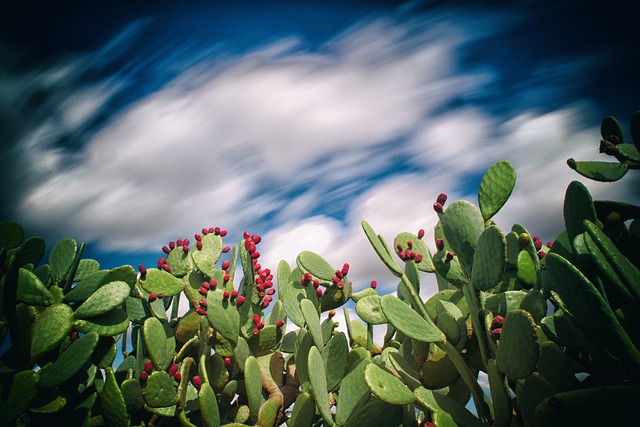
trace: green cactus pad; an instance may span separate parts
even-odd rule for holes
[[[298,256],[296,260],[298,268],[303,272],[308,272],[321,281],[330,282],[335,275],[336,268],[334,268],[318,254],[308,251],[303,251]]]
[[[537,272],[536,267],[530,255],[526,251],[522,251],[518,254],[517,263],[517,278],[523,283],[525,288],[529,289],[537,283]]]
[[[267,325],[261,330],[259,335],[255,336],[252,335],[247,341],[254,356],[258,357],[269,353],[276,349],[279,343],[282,339],[282,329],[277,327],[274,325]]]
[[[498,315],[505,316],[510,312],[520,307],[523,299],[527,294],[525,291],[507,291],[501,293],[488,296],[485,301],[485,308],[493,313],[494,316]]]
[[[54,298],[38,277],[38,276],[29,270],[20,267],[19,272],[16,298],[18,302],[23,302],[27,304],[34,305],[48,306],[54,302]]]
[[[104,418],[111,426],[125,427],[129,427],[129,418],[125,401],[121,391],[116,381],[112,368],[105,368],[106,378],[101,395],[101,400]]]
[[[412,363],[404,358],[402,355],[397,352],[393,352],[389,354],[389,358],[392,367],[406,385],[412,390],[421,386],[421,373],[415,370]]]
[[[484,229],[484,220],[478,208],[474,205],[464,200],[456,200],[444,211],[440,219],[446,239],[455,254],[459,259],[462,266],[468,274],[471,272],[473,263],[474,255],[478,240]]]
[[[322,354],[326,375],[327,387],[329,391],[333,390],[337,387],[347,371],[347,367],[349,348],[348,342],[344,332],[339,332],[328,340]]]
[[[68,347],[53,364],[41,370],[38,385],[44,388],[49,388],[57,386],[63,383],[75,375],[90,358],[98,342],[99,337],[97,333],[92,332],[79,338]]]
[[[630,420],[634,418],[633,412],[629,411],[637,405],[637,397],[640,393],[640,385],[614,385],[608,386],[588,388],[559,393],[545,399],[535,408],[533,419],[535,425],[551,427],[573,425],[629,425]]]
[[[380,235],[376,235],[374,231],[366,221],[362,221],[361,224],[369,241],[382,261],[393,274],[398,277],[402,277],[403,271],[393,258],[389,249],[384,240]]]
[[[416,235],[412,233],[402,232],[395,237],[393,245],[397,253],[397,246],[401,245],[404,250],[410,249],[414,254],[421,254],[423,257],[421,262],[416,264],[416,265],[420,271],[429,272],[434,272],[435,268],[432,261],[432,257],[430,251],[425,242]],[[408,242],[411,242],[412,248],[409,248]]]
[[[53,283],[57,285],[62,283],[73,264],[77,249],[77,245],[76,240],[69,238],[60,241],[53,246],[49,255],[49,259],[48,259],[51,270],[51,275]]]
[[[14,222],[4,221],[0,223],[0,248],[10,249],[18,247],[22,242],[24,238],[24,230],[20,224]]]
[[[105,314],[87,319],[76,319],[74,326],[77,331],[84,333],[95,332],[102,336],[115,336],[124,332],[129,326],[129,319],[126,312],[121,309],[117,308]]]
[[[142,391],[144,400],[149,407],[157,408],[173,406],[178,400],[178,395],[175,389],[175,381],[164,371],[154,371],[148,377],[146,385]]]
[[[91,318],[102,315],[111,311],[125,302],[131,291],[129,284],[121,281],[117,281],[106,284],[97,290],[83,303],[75,311],[76,318],[83,319]]]
[[[92,354],[91,358],[92,364],[99,368],[103,369],[112,365],[115,359],[117,351],[116,341],[111,337],[100,337],[97,345]]]
[[[376,398],[375,396],[373,396],[364,404],[356,408],[345,425],[345,427],[375,426],[386,427],[395,427],[399,423],[403,416],[402,406],[389,404]]]
[[[632,366],[640,364],[640,354],[622,327],[609,306],[595,287],[583,274],[565,259],[551,252],[547,257],[547,270],[551,276],[553,287],[560,297],[572,317],[589,336],[611,355],[622,363]]]
[[[262,403],[262,384],[260,367],[256,358],[250,355],[246,360],[244,368],[245,382],[246,391],[248,403],[252,419],[257,419],[260,407]]]
[[[565,225],[570,243],[574,241],[575,237],[585,231],[583,221],[586,220],[593,222],[597,221],[597,218],[592,198],[588,190],[583,184],[577,181],[572,181],[567,188],[565,195],[563,212]]]
[[[207,308],[207,318],[212,327],[227,340],[234,345],[237,343],[240,324],[240,318],[238,310],[233,302],[229,299],[224,299],[224,292],[221,288],[214,291],[210,289],[207,295],[208,310]]]
[[[30,237],[21,244],[19,252],[16,255],[16,261],[19,267],[22,267],[30,264],[34,266],[38,265],[43,258],[46,248],[45,241],[39,237]]]
[[[215,273],[216,269],[216,261],[209,253],[201,251],[196,251],[191,253],[191,256],[195,265],[200,272],[210,278],[212,278]]]
[[[315,307],[311,301],[305,299],[300,302],[301,309],[304,316],[306,325],[308,330],[315,345],[321,352],[323,348],[323,339],[321,327],[319,318],[318,313]]]
[[[437,309],[437,326],[445,335],[451,344],[455,346],[457,350],[461,350],[465,347],[467,340],[467,333],[466,318],[455,304],[444,300],[439,300],[436,305]]]
[[[220,427],[220,416],[216,396],[212,388],[208,383],[203,383],[198,395],[199,406],[203,422],[206,427]]]
[[[437,315],[437,302],[441,300],[450,302],[456,305],[461,312],[465,316],[469,314],[469,310],[462,292],[458,290],[448,289],[447,290],[443,290],[437,293],[427,300],[425,304],[425,308],[431,320],[435,322]]]
[[[373,363],[371,363],[366,366],[364,373],[364,380],[372,393],[379,399],[385,402],[396,405],[403,405],[411,403],[415,400],[415,395],[402,381],[386,370]]]
[[[567,164],[579,174],[587,178],[601,182],[613,182],[618,180],[625,176],[629,169],[628,165],[624,163],[605,162],[599,161],[576,161],[573,159],[568,159]]]
[[[65,301],[70,302],[83,302],[97,290],[101,286],[107,283],[106,278],[109,273],[109,270],[100,270],[90,274],[85,277],[69,292],[64,297]]]
[[[318,410],[325,422],[330,426],[334,424],[333,418],[330,410],[327,385],[323,359],[317,347],[313,346],[309,351],[308,360],[309,378],[311,385],[312,394]]]
[[[144,279],[140,283],[145,290],[150,293],[162,294],[166,297],[174,296],[180,293],[185,287],[182,281],[166,271],[153,268],[147,270],[147,273]]]
[[[0,410],[2,414],[2,425],[9,425],[28,408],[38,391],[36,384],[38,380],[38,374],[31,370],[25,370],[10,376],[7,374],[0,383]]]
[[[507,314],[502,328],[502,332],[496,355],[496,360],[497,366],[501,372],[505,373],[509,379],[514,380],[528,377],[535,369],[538,360],[540,348],[540,341],[533,318],[527,311],[517,309]]]
[[[604,140],[608,140],[611,135],[615,135],[622,143],[624,140],[624,136],[621,127],[616,119],[612,116],[607,116],[601,120],[600,132],[601,136]]]
[[[438,392],[422,388],[417,388],[414,392],[416,396],[416,401],[419,405],[433,413],[433,422],[439,427],[453,427],[458,426],[481,427],[485,425],[462,405],[456,401]]]
[[[516,399],[518,408],[520,409],[521,415],[525,425],[534,425],[534,412],[539,403],[557,392],[552,385],[544,378],[537,373],[533,373],[532,375],[524,379],[518,380],[516,384]]]
[[[280,298],[284,304],[284,310],[290,320],[298,327],[304,327],[304,316],[301,310],[300,305],[301,301],[306,298],[306,288],[297,280],[291,282],[284,286],[282,284],[279,288],[280,292],[286,289],[285,293],[280,293]]]
[[[294,405],[292,414],[288,424],[290,426],[311,427],[312,425],[315,414],[315,404],[309,393],[303,392],[296,398]]]
[[[351,294],[351,298],[355,303],[359,302],[359,300],[369,296],[376,295],[378,295],[378,292],[374,289],[369,287],[357,292]]]
[[[282,398],[278,397],[270,397],[266,402],[261,405],[256,424],[256,426],[261,427],[269,427],[273,426],[283,403]]]
[[[473,260],[473,268],[471,272],[471,278],[476,289],[486,291],[496,286],[501,279],[506,265],[506,240],[500,229],[496,226],[490,226],[483,231],[478,240],[476,249]]]
[[[510,391],[509,385],[505,375],[498,371],[495,360],[494,359],[490,359],[487,364],[487,371],[494,412],[495,420],[494,427],[509,427],[511,424],[512,414],[513,408],[512,410]]]
[[[192,262],[188,252],[184,252],[183,246],[173,248],[167,256],[167,263],[171,269],[171,274],[177,277],[183,277],[192,267]]]
[[[389,323],[382,310],[380,303],[381,297],[376,294],[360,299],[357,303],[355,308],[358,315],[361,319],[370,324],[377,325]]]
[[[308,360],[308,353],[313,345],[313,341],[306,329],[300,329],[297,337],[295,353],[296,372],[299,378],[302,390],[308,392],[310,389]]]
[[[516,179],[516,171],[512,164],[506,160],[502,160],[492,165],[484,175],[481,181],[478,194],[479,206],[482,213],[482,217],[487,220],[493,217],[504,205],[510,196],[515,185]]]
[[[170,328],[155,317],[149,317],[145,322],[143,326],[143,333],[144,343],[155,368],[161,370],[168,368],[173,358],[173,354],[175,345],[175,339]]]
[[[575,376],[571,367],[571,362],[569,358],[557,344],[550,341],[546,341],[541,344],[540,350],[540,354],[537,366],[537,372],[548,381],[559,392],[569,391],[578,388],[579,383]]]
[[[434,349],[429,355],[428,359],[422,364],[422,383],[426,388],[436,390],[453,384],[460,376],[458,371],[445,351],[438,349]]]
[[[440,342],[445,339],[444,334],[431,322],[426,320],[413,310],[406,304],[396,297],[391,295],[384,295],[381,299],[381,305],[383,312],[391,324],[398,330],[407,336],[416,340],[426,342]]]
[[[81,259],[78,266],[76,273],[73,280],[75,282],[79,282],[90,275],[100,270],[100,266],[99,262],[93,259]]]
[[[41,312],[37,314],[32,334],[33,339],[31,347],[31,354],[33,359],[36,360],[58,346],[69,334],[73,328],[74,316],[73,311],[67,304],[58,303],[50,306]]]
[[[370,395],[369,389],[367,385],[364,381],[364,372],[367,364],[371,363],[369,359],[359,359],[350,369],[343,379],[340,385],[340,393],[338,399],[336,411],[336,424],[341,425],[345,424],[355,410],[366,402]]]
[[[145,404],[142,394],[142,390],[138,379],[134,378],[130,378],[122,382],[121,387],[121,392],[128,412],[133,413],[137,412],[143,408]]]

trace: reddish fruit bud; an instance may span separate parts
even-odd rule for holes
[[[607,139],[608,141],[614,144],[618,144],[622,143],[621,138],[614,134],[612,134],[607,137]]]
[[[207,290],[209,290],[211,286],[210,283],[205,281],[205,282],[202,283],[202,288],[203,288]]]
[[[226,283],[230,280],[230,276],[228,273],[224,275],[223,279],[224,283]]]
[[[238,296],[238,292],[237,290],[233,290],[231,293],[231,299],[236,299]]]
[[[257,325],[261,320],[261,319],[260,315],[256,314],[254,314],[253,317],[253,323]]]
[[[318,296],[319,298],[322,297],[322,290],[321,288],[317,288],[316,291],[317,298]]]
[[[413,247],[413,242],[411,241],[407,241],[407,245],[409,249],[412,249]]]
[[[157,265],[158,269],[162,269],[163,266],[166,262],[167,261],[163,258],[159,258],[158,261]]]
[[[371,280],[370,286],[372,289],[376,289],[377,285],[377,281],[373,280],[372,282]]]
[[[283,319],[280,319],[276,324],[277,329],[278,328],[281,328],[284,324],[285,323]]]
[[[319,282],[316,278],[315,280],[314,278],[313,283],[314,288],[318,288],[319,284]]]
[[[70,334],[70,338],[72,342],[76,341],[79,337],[79,335],[77,331],[72,331]]]
[[[421,263],[423,259],[423,255],[421,254],[417,254],[415,257],[415,262],[419,264],[420,263]]]
[[[183,244],[182,239],[177,239],[176,244],[176,246],[182,246]]]
[[[250,233],[248,231],[244,231],[243,236],[244,239],[247,240],[250,238]]]
[[[196,244],[196,246],[198,250],[202,250],[203,245],[202,241],[197,241]]]
[[[186,245],[183,245],[182,248],[185,253],[188,253],[189,249],[190,248]]]
[[[403,247],[399,242],[396,246],[397,251],[399,252],[403,251]]]
[[[337,283],[337,285],[336,285],[338,289],[342,290],[343,289],[345,285],[344,286],[344,282],[340,281],[342,282]]]
[[[439,250],[443,250],[444,248],[444,240],[442,239],[437,239],[436,242],[436,248]]]
[[[264,322],[258,322],[256,325],[257,329],[263,329],[265,325]]]
[[[261,267],[262,266],[258,263],[254,263],[254,267],[256,271],[260,271]],[[252,260],[254,261],[254,262],[258,260],[256,259]]]
[[[221,266],[223,270],[227,270],[229,268],[230,264],[231,263],[227,260],[226,260],[222,262]]]
[[[258,244],[261,242],[261,236],[257,235],[258,234],[253,234],[251,237],[251,241],[252,239],[253,243],[257,245]]]
[[[173,377],[175,381],[180,382],[181,382],[181,375],[178,371],[177,373],[175,373]]]
[[[496,328],[491,331],[491,337],[495,340],[501,339],[500,338],[502,330],[502,328]]]
[[[444,205],[446,202],[448,197],[447,196],[445,193],[441,193],[437,198],[436,202],[442,205]]]
[[[221,231],[220,227],[215,227],[214,232],[217,235],[219,235]]]
[[[230,247],[228,246],[226,246],[222,248],[222,253],[226,253],[230,251]]]
[[[245,297],[243,296],[238,296],[236,303],[236,306],[239,307],[244,303],[245,299]]]
[[[141,381],[143,382],[147,381],[148,377],[149,374],[145,371],[141,371],[139,376]]]
[[[542,242],[538,239],[539,240],[534,240],[534,246],[537,251],[539,251],[542,247]]]
[[[504,323],[504,317],[500,315],[496,315],[493,319],[491,325],[491,330],[502,327]]]
[[[252,331],[254,336],[256,336],[260,334],[260,330],[256,328]]]
[[[157,295],[154,293],[150,293],[148,297],[148,301],[150,302],[154,302],[157,298]]]
[[[258,298],[262,299],[263,297],[264,299],[265,293],[262,291],[258,293]]]
[[[405,259],[411,259],[415,256],[413,252],[411,250],[407,249],[405,252]]]
[[[331,318],[332,318],[336,315],[336,311],[334,310],[330,310],[328,313],[328,317]]]
[[[232,361],[230,357],[226,357],[224,360],[224,362],[225,366],[230,367],[232,365]]]
[[[158,299],[162,299],[163,298],[163,294],[162,293],[158,293],[157,296]]]
[[[163,252],[166,252],[164,253],[169,254],[171,250],[170,251],[169,247],[165,246],[162,247]]]
[[[443,212],[443,205],[440,203],[437,202],[433,204],[433,208],[435,212],[439,213],[439,214]]]
[[[553,246],[553,242],[549,241],[549,243],[548,241],[546,245],[547,247],[547,248],[551,249]]]
[[[425,234],[425,230],[423,229],[421,229],[419,230],[417,235],[419,239],[422,239],[423,238]]]
[[[151,361],[146,361],[144,364],[144,369],[148,374],[152,373],[153,369],[153,365]]]
[[[163,270],[170,273],[171,271],[171,269],[168,264],[164,264],[162,267]]]
[[[537,254],[539,259],[541,260],[542,259],[546,256],[546,253],[542,251],[539,251]]]
[[[446,261],[450,261],[454,258],[455,254],[453,252],[449,251],[448,253],[447,251],[446,257]]]
[[[274,295],[275,293],[275,289],[271,288],[266,291],[266,295]]]
[[[337,277],[333,277],[331,280],[331,282],[335,285],[340,282],[340,279]]]
[[[179,368],[177,364],[172,364],[169,369],[168,372],[169,376],[173,376],[177,373],[178,369]]]
[[[266,309],[268,307],[271,300],[271,299],[268,298],[264,300],[261,305],[263,309]]]
[[[220,235],[221,237],[225,237],[227,234],[228,233],[227,230],[220,230],[219,236]]]
[[[184,247],[186,245],[187,247],[190,243],[190,239],[189,238],[185,238],[182,243]]]
[[[211,226],[208,230],[209,235],[210,234],[214,234],[215,233],[215,229],[212,227]]]
[[[201,307],[206,309],[208,306],[208,304],[206,300],[203,299],[199,301],[200,308]]]
[[[207,295],[207,291],[208,292],[206,288],[202,287],[200,287],[199,290],[200,295],[205,296]]]
[[[336,278],[335,276],[335,278],[340,279],[343,277],[342,271],[340,270],[336,270],[335,273]]]
[[[260,253],[256,251],[256,252],[251,253],[251,257],[252,259],[256,259],[260,257]]]
[[[209,281],[210,287],[215,288],[217,287],[217,281],[214,279],[212,279]]]
[[[223,297],[225,300],[230,298],[230,292],[227,290],[226,289],[223,293]]]
[[[200,307],[196,308],[196,310],[198,314],[203,316],[206,315],[206,310]]]
[[[198,376],[194,376],[191,381],[191,382],[196,389],[199,391],[202,385],[202,381],[200,377]]]
[[[202,235],[207,235],[208,233],[208,229],[204,228],[203,227],[201,231]]]
[[[406,261],[406,256],[405,252],[399,252],[398,255],[400,259],[404,261],[405,259]]]
[[[138,266],[138,268],[140,272],[141,276],[145,276],[147,273],[146,267],[142,264]]]
[[[348,263],[346,263],[343,265],[342,272],[343,276],[346,276],[348,274],[350,267]]]
[[[174,249],[176,247],[176,243],[172,241],[169,244],[169,248],[172,249]]]
[[[194,237],[196,241],[200,241],[202,240],[202,236],[199,234],[197,232],[194,236]]]

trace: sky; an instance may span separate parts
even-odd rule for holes
[[[640,203],[637,175],[613,184],[592,183],[566,167],[566,159],[605,160],[598,152],[600,118],[610,114],[618,118],[626,133],[640,87],[637,76],[640,39],[631,1],[584,2],[496,1],[322,1],[150,2],[21,2],[0,16],[0,220],[20,221],[28,235],[44,236],[49,245],[66,236],[86,243],[85,254],[109,269],[124,264],[154,266],[166,243],[216,225],[229,231],[226,243],[238,242],[245,230],[261,235],[261,265],[275,270],[282,258],[293,265],[299,251],[314,250],[338,268],[346,261],[351,265],[349,277],[357,291],[376,279],[383,293],[394,291],[397,282],[371,250],[359,223],[364,219],[390,242],[399,232],[426,229],[426,243],[434,251],[433,229],[438,219],[431,206],[439,193],[475,202],[481,176],[493,162],[504,159],[513,163],[519,176],[511,199],[494,220],[505,230],[519,222],[547,242],[562,230],[562,199],[570,181],[582,180],[596,198]],[[423,297],[436,292],[434,277],[424,277]]]

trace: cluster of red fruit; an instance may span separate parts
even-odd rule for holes
[[[493,319],[490,328],[491,337],[496,340],[500,338],[502,331],[502,327],[504,323],[504,317],[500,315],[496,315]]]
[[[537,252],[538,258],[541,259],[545,257],[547,253],[541,250],[543,245],[543,244],[539,237],[534,235],[533,239],[534,245]],[[549,242],[546,244],[547,248],[551,249],[552,248],[553,242]]]
[[[256,234],[251,235],[247,230],[243,234],[245,248],[249,255],[252,261],[255,278],[257,294],[260,301],[259,302],[263,309],[266,309],[273,300],[273,295],[275,294],[275,290],[273,287],[273,276],[269,268],[263,269],[259,262],[260,253],[257,250],[256,246],[261,242],[262,238]]]
[[[405,250],[400,242],[396,246],[398,257],[403,261],[413,261],[416,263],[420,263],[423,259],[423,255],[419,253],[413,251],[413,241],[407,241],[408,248]]]
[[[259,335],[261,330],[264,328],[265,324],[261,319],[260,315],[258,314],[254,314],[253,318],[253,322],[255,326],[255,327],[252,332],[254,336],[255,336]],[[280,319],[276,324],[276,328],[281,328],[284,324],[284,320]]]
[[[144,365],[144,370],[140,372],[139,378],[144,383],[153,372],[153,365],[151,361],[146,361]],[[176,382],[181,382],[181,375],[178,371],[179,368],[177,364],[173,363],[169,368],[167,372],[169,376],[174,378]]]
[[[344,263],[342,269],[335,271],[335,275],[330,281],[331,285],[336,287],[340,290],[344,289],[345,284],[344,280],[348,273],[350,267],[348,263]],[[323,294],[322,290],[319,286],[320,284],[318,280],[313,278],[312,274],[308,272],[301,277],[300,281],[302,285],[306,287],[310,282],[316,290],[316,295],[320,298]]]

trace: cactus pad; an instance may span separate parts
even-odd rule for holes
[[[502,332],[496,355],[496,361],[498,369],[502,372],[506,374],[510,380],[525,378],[531,374],[535,369],[538,360],[540,348],[540,342],[535,323],[532,317],[527,311],[517,309],[507,314],[502,328]]]
[[[175,389],[174,380],[164,371],[154,371],[149,376],[146,385],[143,390],[143,397],[148,406],[155,408],[168,407],[174,405],[178,399],[178,395]]]
[[[68,305],[59,303],[50,306],[38,314],[36,318],[32,333],[33,339],[31,349],[32,358],[36,360],[58,346],[69,334],[73,327],[74,318],[73,311]]]
[[[152,268],[147,270],[147,273],[144,279],[140,282],[145,291],[151,293],[162,294],[167,297],[175,295],[179,293],[184,289],[184,285],[182,281],[165,271]]]
[[[486,291],[496,286],[501,279],[506,265],[506,241],[505,237],[497,226],[490,226],[483,231],[478,240],[476,249],[473,260],[473,268],[471,272],[471,278],[476,289]]]
[[[69,346],[52,365],[48,365],[40,371],[40,377],[37,385],[45,388],[49,388],[57,386],[63,383],[75,375],[90,358],[98,342],[99,337],[97,333],[93,332],[81,337]]]
[[[383,312],[391,324],[398,330],[407,336],[416,340],[426,342],[440,342],[445,339],[444,334],[431,322],[426,320],[413,310],[406,304],[396,297],[391,295],[384,295],[381,299],[381,305]]]
[[[129,284],[121,281],[116,281],[107,284],[99,288],[83,303],[75,311],[76,318],[84,319],[102,315],[111,311],[125,302],[131,291]]]
[[[478,194],[479,206],[482,213],[482,217],[486,220],[490,219],[499,211],[509,198],[515,185],[516,177],[516,171],[512,164],[507,161],[503,160],[492,165],[484,175],[481,181]]]

